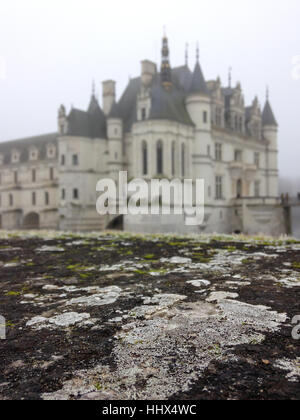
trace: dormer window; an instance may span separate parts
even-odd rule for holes
[[[20,152],[17,150],[13,150],[11,156],[11,162],[14,163],[19,163],[20,159]]]
[[[29,159],[32,160],[37,160],[38,158],[38,150],[35,148],[30,148],[29,151]]]
[[[50,160],[51,159],[55,157],[55,152],[56,150],[54,145],[48,145],[47,148],[47,156]]]

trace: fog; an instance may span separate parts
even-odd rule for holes
[[[101,81],[107,79],[117,80],[117,93],[121,94],[129,78],[140,74],[140,61],[147,58],[160,63],[161,38],[164,24],[169,40],[172,67],[183,64],[185,44],[189,42],[189,66],[194,67],[196,42],[199,41],[201,65],[207,81],[220,75],[223,84],[227,85],[228,67],[232,67],[233,83],[241,82],[247,104],[250,104],[256,94],[263,106],[265,98],[266,84],[270,89],[270,100],[280,127],[279,138],[279,159],[281,176],[300,176],[299,164],[300,148],[299,123],[300,97],[300,31],[299,26],[300,0],[244,0],[176,1],[172,0],[145,2],[138,1],[52,0],[19,0],[2,1],[0,8],[0,141],[56,131],[57,108],[63,102],[69,111],[71,105],[85,109],[90,98],[92,79],[96,82],[97,93],[101,98]]]

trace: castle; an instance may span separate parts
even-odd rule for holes
[[[220,79],[205,81],[199,61],[198,50],[194,70],[190,70],[187,64],[172,69],[169,58],[168,38],[163,36],[161,66],[159,72],[156,64],[148,60],[141,61],[141,76],[130,80],[120,100],[116,102],[115,83],[112,79],[102,83],[102,108],[96,98],[94,88],[87,111],[72,108],[68,114],[62,104],[58,113],[58,131],[52,134],[0,143],[0,226],[7,229],[38,228],[86,231],[104,229],[117,223],[110,217],[97,215],[95,204],[97,199],[96,184],[100,178],[111,178],[117,182],[119,171],[128,171],[128,178],[142,178],[146,180],[157,177],[172,179],[177,178],[205,178],[205,219],[202,225],[189,229],[184,223],[185,215],[124,216],[124,229],[139,232],[212,232],[229,233],[234,232],[280,234],[285,232],[283,209],[280,204],[278,189],[277,136],[278,128],[268,97],[262,113],[257,97],[250,106],[245,107],[241,85],[222,87]]]

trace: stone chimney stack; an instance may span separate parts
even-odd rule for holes
[[[151,84],[153,79],[156,74],[157,70],[156,64],[148,60],[145,60],[141,61],[141,75],[142,83],[144,87],[149,87]]]
[[[113,105],[115,101],[115,81],[111,80],[107,80],[107,81],[102,82],[102,105],[104,114],[107,115],[109,114]]]

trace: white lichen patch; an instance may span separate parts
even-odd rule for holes
[[[203,287],[208,287],[211,283],[210,281],[206,280],[190,280],[192,281],[187,281],[186,283],[198,288]]]
[[[51,329],[59,327],[68,327],[77,324],[83,323],[83,321],[90,320],[91,324],[95,323],[90,319],[90,314],[86,313],[67,312],[62,314],[53,317],[47,318],[40,316],[35,317],[26,323],[26,326],[39,330],[43,328],[47,328]]]
[[[215,302],[213,301],[219,302],[228,298],[233,299],[237,298],[239,295],[236,293],[227,292],[223,291],[218,291],[220,292],[212,292],[206,300],[208,302]]]
[[[42,252],[63,252],[65,251],[64,248],[55,246],[49,246],[45,245],[41,247],[36,249],[35,252],[41,253]]]
[[[300,358],[296,358],[298,359],[292,360],[287,359],[277,360],[274,366],[289,372],[286,376],[287,379],[291,382],[297,382],[299,381],[300,373]]]
[[[109,286],[98,290],[98,292],[89,296],[81,296],[70,300],[66,302],[66,305],[71,306],[69,305],[88,306],[100,306],[112,304],[116,302],[120,295],[122,289],[116,286]]]
[[[279,284],[287,288],[300,287],[300,278],[296,277],[286,277],[288,278],[283,278],[279,280],[278,281]]]

